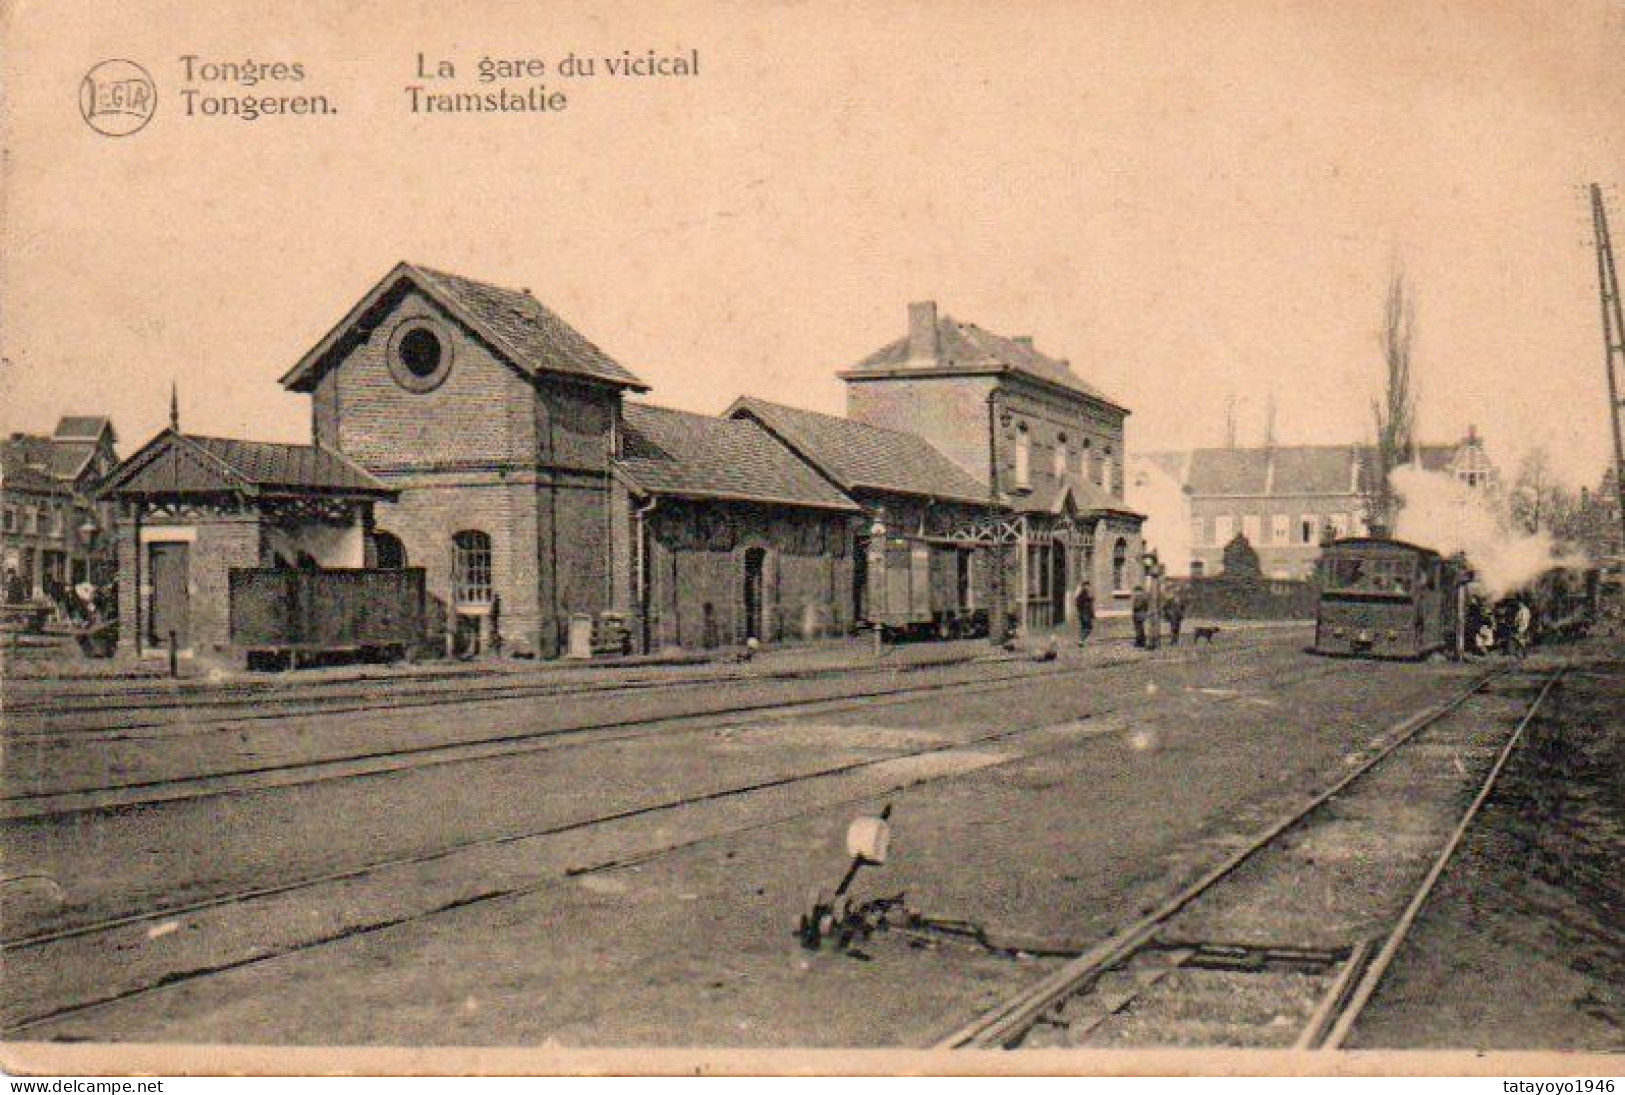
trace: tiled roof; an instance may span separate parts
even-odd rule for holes
[[[111,474],[104,492],[111,495],[213,493],[225,491],[258,494],[324,494],[388,498],[396,493],[342,454],[315,446],[203,437],[166,430]]]
[[[470,312],[519,356],[519,364],[533,371],[574,374],[646,391],[642,382],[527,292],[512,290],[419,266],[413,268]]]
[[[1062,512],[1065,493],[1070,491],[1074,510],[1080,514],[1111,512],[1144,516],[1129,508],[1126,503],[1115,498],[1101,486],[1089,481],[1060,483],[1045,477],[1034,482],[1031,489],[1017,493],[1010,500],[1011,508],[1020,513],[1057,515]]]
[[[301,361],[280,379],[283,385],[293,390],[308,391],[339,349],[393,298],[392,294],[405,283],[415,284],[519,370],[531,375],[555,373],[644,391],[648,386],[526,291],[508,289],[456,275],[402,262],[375,286]]]
[[[50,468],[51,474],[61,479],[70,481],[76,479],[96,453],[95,443],[78,441],[68,442],[56,441],[53,446]]]
[[[910,339],[905,335],[865,358],[843,375],[860,376],[864,373],[906,369],[910,372],[928,373],[933,369],[949,372],[968,367],[1001,369],[1027,375],[1090,397],[1118,408],[1124,406],[1073,373],[1068,362],[1048,356],[1036,350],[1029,340],[1001,336],[969,323],[962,323],[944,314],[937,320],[936,353],[935,362],[915,362],[910,360]]]
[[[759,421],[766,429],[846,491],[865,489],[955,501],[986,503],[988,489],[918,435],[871,426],[835,416],[794,408],[751,397],[740,397],[728,411],[729,417],[749,416]]]
[[[1268,453],[1261,449],[1198,449],[1192,454],[1187,485],[1192,495],[1261,494],[1265,492],[1269,467]],[[1347,458],[1350,451],[1346,448],[1341,450]]]
[[[56,479],[34,459],[35,442],[49,443],[46,439],[22,435],[0,441],[0,486],[7,490],[37,493],[59,494],[66,491],[67,485]],[[42,454],[49,458],[48,452]]]
[[[93,442],[99,439],[102,433],[112,425],[109,418],[102,416],[64,416],[59,421],[54,433],[55,439],[59,441],[70,441]]]
[[[712,417],[630,402],[623,405],[624,431],[623,454],[616,467],[637,488],[649,494],[759,502],[847,511],[858,510],[851,500],[752,421]]]
[[[1187,486],[1192,495],[1328,495],[1347,494],[1363,488],[1375,466],[1375,451],[1371,445],[1321,445],[1317,446],[1277,446],[1271,448],[1201,449],[1192,451]],[[1460,444],[1424,444],[1415,449],[1424,470],[1445,471],[1452,466],[1461,448]]]

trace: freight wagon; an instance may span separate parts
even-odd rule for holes
[[[980,562],[975,546],[908,536],[887,537],[876,568],[876,552],[860,553],[868,573],[859,575],[866,588],[860,622],[879,630],[885,638],[962,638],[988,635],[988,610],[976,605],[977,568]]]

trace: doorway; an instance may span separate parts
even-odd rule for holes
[[[152,609],[150,615],[150,643],[156,647],[167,647],[173,633],[176,649],[189,649],[189,604],[188,571],[189,543],[153,543],[148,546],[149,569],[152,594]]]
[[[744,557],[744,587],[743,592],[744,604],[745,638],[762,641],[764,637],[764,579],[766,552],[764,548],[754,547],[747,550]]]

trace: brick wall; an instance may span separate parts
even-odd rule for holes
[[[936,377],[913,380],[849,380],[846,385],[847,417],[860,423],[919,434],[980,482],[987,479],[987,396],[994,382],[992,377]]]
[[[403,294],[356,346],[320,379],[313,396],[313,429],[318,444],[339,449],[375,471],[430,465],[518,462],[535,463],[536,439],[530,413],[531,381],[490,353],[484,345],[414,288]],[[453,363],[442,384],[427,392],[410,391],[399,384],[389,370],[389,342],[400,323],[428,318],[448,341]]]
[[[253,513],[186,516],[143,520],[143,530],[190,530],[194,537],[188,544],[188,627],[191,649],[201,655],[221,655],[230,652],[229,609],[229,569],[261,565],[261,531],[258,514]],[[120,618],[130,623],[120,629],[120,646],[131,653],[147,628],[151,609],[150,574],[142,573],[137,583],[136,534],[134,520],[121,520],[118,534]],[[138,585],[142,603],[137,607]]]
[[[753,549],[763,550],[764,642],[780,642],[843,633],[850,628],[852,564],[847,517],[802,510],[742,506],[720,507],[731,524],[727,547],[695,546],[690,531],[695,504],[665,498],[650,519],[650,628],[656,647],[704,648],[709,645],[734,645],[745,641],[744,595],[747,553]],[[839,551],[824,550],[838,539]]]

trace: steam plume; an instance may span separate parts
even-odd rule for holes
[[[1453,476],[1405,465],[1391,472],[1390,483],[1401,501],[1392,529],[1396,537],[1445,554],[1464,553],[1486,595],[1494,600],[1520,590],[1552,566],[1583,565],[1583,558],[1561,551],[1551,535],[1543,529],[1532,534],[1512,525],[1490,497],[1457,481]]]

